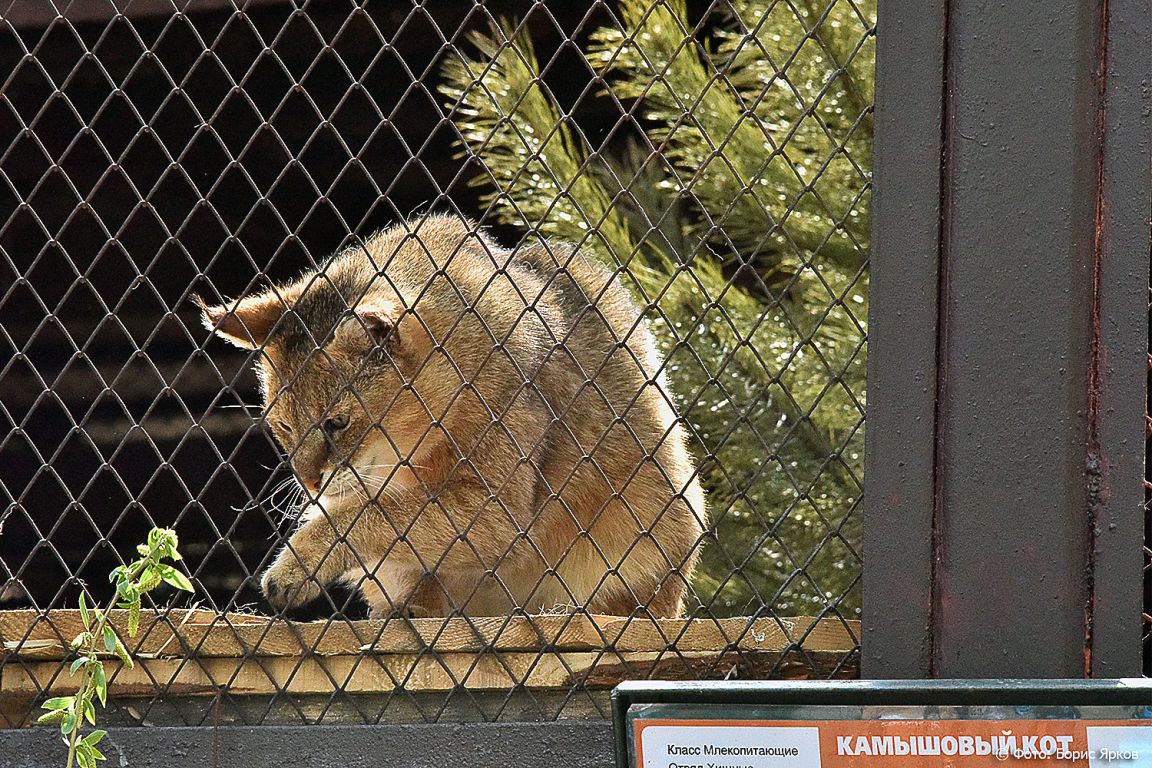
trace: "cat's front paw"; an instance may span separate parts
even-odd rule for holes
[[[410,607],[397,607],[369,606],[368,615],[368,619],[385,620],[396,620],[420,618]]]
[[[266,599],[273,608],[279,610],[301,606],[317,598],[321,592],[321,586],[315,575],[304,568],[297,553],[287,547],[279,553],[271,566],[266,570],[261,579],[261,588]]]

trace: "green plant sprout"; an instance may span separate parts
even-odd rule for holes
[[[132,659],[109,618],[112,607],[128,610],[127,636],[135,637],[139,628],[142,596],[163,583],[185,591],[194,591],[190,579],[164,560],[180,561],[177,534],[172,529],[153,528],[148,535],[147,544],[138,545],[137,550],[142,557],[134,562],[117,567],[110,572],[109,580],[117,586],[109,608],[88,607],[84,594],[80,594],[79,607],[84,630],[71,641],[70,648],[81,654],[71,664],[70,673],[82,672],[78,691],[75,695],[50,698],[42,706],[49,711],[37,718],[39,723],[59,723],[62,739],[68,748],[67,767],[95,768],[96,761],[106,759],[96,746],[107,733],[97,728],[81,738],[81,729],[85,720],[95,727],[95,698],[105,707],[107,696],[107,675],[100,654],[114,654],[128,669],[133,666]]]

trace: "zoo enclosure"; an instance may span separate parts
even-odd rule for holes
[[[1134,674],[1139,670],[1140,544],[1146,520],[1140,497],[1145,377],[1148,343],[1143,291],[1148,272],[1147,94],[1138,87],[1150,17],[1146,2],[1079,3],[1065,8],[955,2],[930,7],[891,0],[881,6],[878,174],[882,201],[874,228],[871,340],[867,606],[881,620],[866,624],[865,674],[872,676],[995,675],[1005,647],[1027,649],[1033,675]],[[537,690],[518,711],[512,702],[522,690],[485,711],[477,693],[449,694],[475,717],[552,716],[563,708]],[[434,704],[400,692],[388,703],[405,702],[416,719],[456,715],[439,693]],[[988,600],[989,590],[1009,583],[1017,588],[1002,600]],[[1065,31],[1059,51],[1046,47],[1054,28]],[[333,225],[330,242],[339,243],[351,228]],[[1026,304],[1004,290],[1029,286]],[[960,611],[946,615],[940,608],[954,596]],[[43,606],[72,604],[63,592]],[[444,125],[433,119],[420,142]],[[801,653],[804,643],[786,642],[783,649]],[[747,657],[738,640],[724,646]],[[663,657],[682,659],[666,642]],[[1028,54],[1039,46],[1048,54],[1040,60]],[[566,690],[559,701],[586,696]],[[357,716],[370,719],[379,702]],[[382,219],[402,216],[403,206]]]
[[[257,2],[239,11],[219,3],[78,6],[43,16],[43,5],[12,3],[3,23],[5,178],[3,325],[5,329],[3,474],[5,641],[23,649],[2,659],[9,723],[24,722],[40,698],[67,684],[62,655],[81,585],[100,603],[109,597],[105,576],[155,523],[177,528],[200,610],[166,612],[133,646],[146,660],[110,679],[122,719],[181,723],[551,718],[605,713],[605,691],[621,676],[851,676],[858,666],[859,558],[873,21],[869,3],[737,3],[717,7],[632,1],[561,9],[538,3],[441,4],[399,10],[389,4]],[[641,604],[631,616],[605,619],[580,615],[484,619],[356,621],[363,609],[350,592],[334,592],[287,624],[243,611],[260,601],[256,580],[284,534],[286,464],[250,409],[257,396],[250,357],[207,339],[190,296],[235,297],[284,279],[411,213],[444,210],[476,218],[509,247],[535,236],[572,242],[622,275],[654,326],[710,499],[710,525],[689,600],[690,622],[650,619]]]

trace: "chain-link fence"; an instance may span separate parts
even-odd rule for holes
[[[875,0],[623,0],[606,3],[398,3],[146,2],[6,3],[0,18],[0,270],[0,322],[3,328],[0,556],[0,686],[8,723],[25,723],[43,697],[65,689],[79,594],[100,605],[112,598],[107,572],[128,560],[153,525],[174,527],[196,592],[176,609],[162,591],[130,645],[138,664],[112,672],[111,693],[121,720],[152,722],[537,718],[606,713],[604,691],[620,679],[856,675]]]

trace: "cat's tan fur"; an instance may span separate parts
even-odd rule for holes
[[[406,608],[419,615],[494,615],[518,608],[532,612],[580,607],[594,613],[676,615],[680,610],[706,511],[687,443],[662,383],[655,343],[628,295],[609,272],[569,248],[525,247],[509,254],[463,219],[430,215],[381,232],[293,283],[231,303],[203,308],[205,325],[237,344],[264,351],[259,365],[268,421],[302,483],[317,491],[298,528],[261,579],[264,592],[273,606],[298,605],[317,597],[324,586],[343,580],[358,586],[376,616]]]

